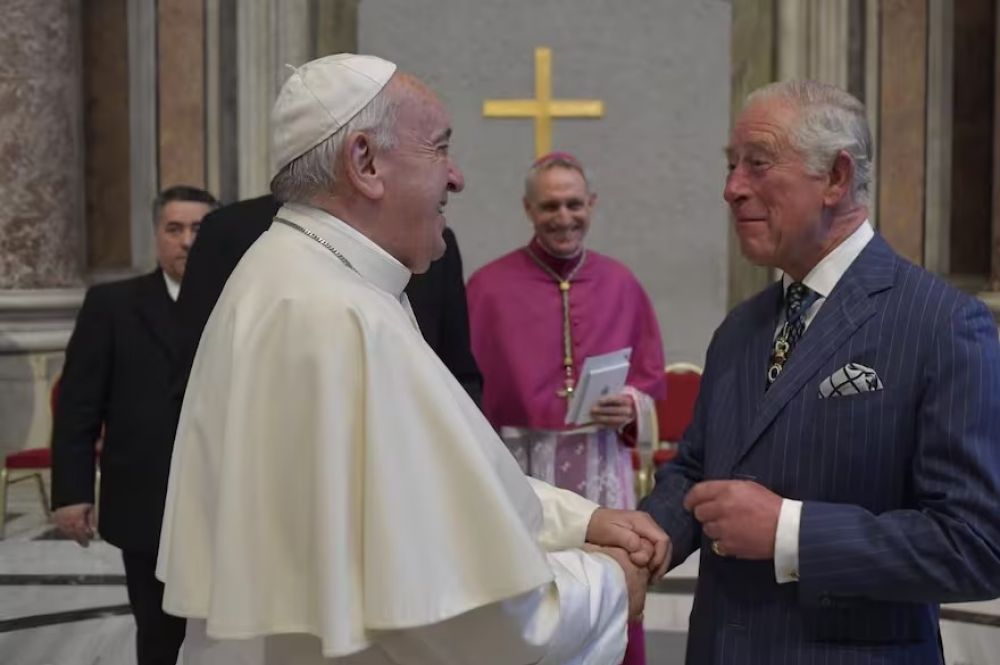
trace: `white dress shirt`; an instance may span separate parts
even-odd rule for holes
[[[870,223],[867,219],[861,226],[825,257],[807,274],[802,283],[820,296],[805,313],[804,322],[807,329],[827,298],[846,271],[875,235]],[[799,581],[799,537],[802,502],[785,498],[782,502],[775,538],[775,551],[774,564],[776,580],[779,584]],[[785,291],[795,281],[786,274],[782,278]],[[776,334],[784,323],[784,314],[781,314]]]
[[[164,271],[162,272],[168,293],[168,294],[172,301],[176,302],[178,298],[181,285],[180,283],[172,278]]]

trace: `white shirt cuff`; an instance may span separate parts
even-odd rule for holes
[[[799,581],[799,537],[802,502],[783,498],[775,536],[775,548],[774,565],[776,581],[781,584]]]
[[[553,571],[559,599],[558,627],[550,638],[546,657],[537,665],[580,663],[621,663],[626,646],[628,603],[628,591],[623,569],[613,558],[602,553],[589,554],[579,550],[567,550],[548,554],[547,558]]]

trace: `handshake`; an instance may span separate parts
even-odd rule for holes
[[[665,574],[671,560],[671,544],[668,536],[648,514],[644,512],[598,508],[593,514],[587,528],[585,550],[603,553],[613,558],[623,569],[629,596],[629,620],[635,620],[642,616],[647,588],[650,583],[657,581]]]

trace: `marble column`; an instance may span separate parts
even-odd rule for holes
[[[951,274],[951,246],[952,174],[954,145],[952,140],[954,91],[954,42],[955,38],[954,5],[950,0],[928,0],[928,21],[926,165],[924,267],[939,275]]]
[[[866,104],[871,131],[876,139],[878,127],[879,71],[879,0],[772,0],[776,3],[775,42],[775,74],[779,80],[796,79],[812,79],[835,85],[849,91]],[[870,197],[873,202],[877,200],[877,178],[873,184]],[[869,212],[872,224],[877,224],[874,205]]]
[[[775,37],[775,0],[734,0],[732,5],[731,50],[731,94],[730,117],[732,124],[741,109],[747,94],[775,79],[775,62],[773,45]],[[771,271],[766,268],[754,265],[742,256],[732,224],[728,224],[728,281],[727,306],[731,308],[765,288],[771,279]]]
[[[990,271],[988,291],[978,295],[992,310],[995,319],[1000,323],[1000,49],[996,45],[1000,35],[1000,4],[999,2],[993,24],[994,43],[993,64],[993,156],[992,203],[990,210]]]
[[[341,52],[358,52],[358,4],[360,0],[316,0],[316,57]]]
[[[83,163],[82,156],[81,27],[80,4],[74,0],[0,0],[0,137],[0,454],[16,448],[47,444],[49,421],[47,393],[51,379],[60,371],[64,349],[82,293],[83,245]]]
[[[870,188],[869,219],[877,229],[879,224],[877,204],[880,184],[877,176],[879,172],[881,156],[878,148],[880,144],[879,123],[879,99],[881,87],[880,50],[881,18],[879,0],[864,0],[863,13],[864,46],[863,63],[864,80],[863,84],[864,100],[866,107],[869,126],[872,136],[873,146],[876,147],[872,164],[872,173],[876,175]]]
[[[778,0],[776,7],[776,50],[777,54],[776,73],[780,80],[809,78],[847,89],[850,51],[848,30],[851,4],[848,0]]]
[[[238,196],[242,199],[264,194],[268,191],[270,164],[269,135],[269,113],[275,94],[273,87],[274,75],[270,49],[273,48],[270,0],[246,0],[237,6],[236,15],[237,44],[236,108],[232,109],[236,118],[237,142]]]
[[[235,123],[231,118],[223,118],[223,110],[232,114],[235,110],[236,71],[235,7],[231,3],[220,0],[205,0],[205,150],[206,188],[224,203],[237,200],[236,138]]]
[[[952,152],[950,217],[953,222],[950,229],[949,267],[951,274],[983,276],[991,274],[990,241],[992,234],[991,213],[994,123],[993,111],[994,97],[995,0],[966,0],[953,6],[954,41],[951,67],[953,72],[953,107],[951,113],[951,146]]]
[[[87,253],[86,264],[89,270],[122,270],[130,267],[130,176],[133,165],[130,161],[129,112],[130,104],[128,82],[130,63],[128,57],[126,0],[103,0],[95,3],[82,3],[83,81],[83,102],[86,112],[84,120],[85,228]]]
[[[980,290],[977,294],[992,311],[996,320],[1000,325],[1000,48],[996,48],[1000,41],[1000,5],[994,4],[994,14],[990,27],[992,33],[993,55],[991,76],[993,105],[991,120],[992,127],[991,156],[991,193],[989,243],[989,273],[985,290]]]
[[[205,187],[205,8],[203,0],[157,0],[157,45],[159,141],[159,190],[176,185]]]
[[[918,265],[924,262],[926,169],[927,93],[927,51],[928,17],[926,0],[884,0],[881,6],[880,93],[880,135],[877,150],[881,156],[878,172],[879,186],[878,211],[880,232],[897,252]]]
[[[994,69],[993,73],[994,97],[992,161],[991,239],[989,288],[993,295],[991,306],[995,314],[1000,314],[1000,50],[997,46],[1000,42],[1000,11],[997,10],[993,27],[994,31]]]
[[[205,0],[205,29],[208,36],[206,54],[206,102],[207,183],[218,190],[224,200],[257,196],[268,191],[271,172],[269,141],[269,118],[274,99],[290,72],[286,65],[298,66],[314,58],[331,53],[357,50],[357,0],[242,0],[238,4],[215,0]]]
[[[157,70],[157,4],[146,0],[126,0],[128,68],[129,174],[130,204],[129,214],[130,266],[138,272],[149,270],[155,262],[153,227],[151,223],[151,203],[159,190],[159,158]]]
[[[80,283],[82,255],[82,133],[80,16],[77,2],[64,0],[40,3],[29,0],[1,0],[0,35],[0,214],[0,288],[24,289],[74,286]]]

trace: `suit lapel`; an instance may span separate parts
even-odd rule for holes
[[[877,234],[843,276],[823,305],[794,350],[778,380],[767,391],[763,391],[768,351],[774,332],[773,325],[769,332],[767,347],[761,355],[761,359],[753,362],[762,395],[759,399],[747,395],[747,403],[758,405],[751,414],[749,428],[744,430],[747,434],[733,460],[733,467],[743,458],[789,402],[802,391],[804,386],[837,349],[844,345],[863,323],[877,312],[870,299],[873,294],[891,287],[896,256]]]
[[[752,427],[764,396],[766,369],[773,336],[782,299],[782,284],[778,281],[772,284],[746,304],[739,320],[735,324],[740,331],[745,331],[747,341],[725,359],[733,366],[732,377],[732,391],[729,396],[736,433],[745,433]],[[726,473],[734,467],[736,457],[741,451],[742,439],[733,438],[730,445],[721,448],[715,453],[719,456],[712,468],[722,469]]]
[[[173,303],[168,295],[162,271],[158,269],[140,280],[136,294],[137,296],[135,305],[139,318],[147,328],[152,338],[160,344],[169,358],[174,359],[176,351],[175,345],[177,332],[175,316],[173,310]]]
[[[765,379],[769,357],[783,296],[781,282],[777,281],[766,290],[760,307],[756,310],[751,329],[755,331],[746,349],[741,363],[740,390],[742,394],[741,403],[747,406],[743,414],[741,431],[749,431],[765,397]]]

